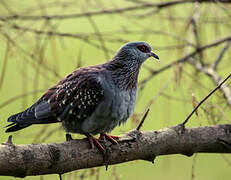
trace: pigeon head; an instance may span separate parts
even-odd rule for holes
[[[140,68],[143,62],[150,57],[155,57],[153,58],[160,59],[157,55],[152,52],[152,48],[151,47],[148,43],[144,42],[130,42],[121,47],[112,60],[104,64],[104,65],[111,73],[113,79],[115,83],[119,88],[127,90],[130,89],[137,88],[137,82],[139,71]]]
[[[148,43],[144,42],[130,42],[121,47],[119,51],[117,53],[115,57],[119,57],[119,59],[122,59],[126,61],[137,61],[138,63],[142,63],[147,59],[150,57],[155,57],[153,58],[159,59],[159,58],[156,54],[152,52],[152,48],[151,47]]]

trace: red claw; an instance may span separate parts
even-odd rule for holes
[[[91,148],[94,148],[94,144],[100,151],[105,152],[105,149],[104,148],[100,143],[101,140],[98,139],[93,137],[91,134],[86,134],[87,137],[89,141]]]
[[[114,144],[118,144],[118,142],[114,139],[117,139],[118,141],[119,137],[118,136],[114,136],[102,133],[100,133],[100,135],[99,139],[95,138],[90,134],[89,133],[87,134],[86,135],[89,141],[91,148],[94,148],[94,145],[102,152],[104,153],[105,151],[104,147],[100,144],[107,139],[108,140],[112,143]]]
[[[114,144],[118,144],[118,142],[114,139],[117,139],[118,141],[119,137],[118,136],[108,135],[109,134],[100,133],[100,135],[99,139],[103,140],[104,141],[106,139],[110,141],[110,142]]]

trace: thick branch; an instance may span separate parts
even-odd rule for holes
[[[86,139],[80,140],[74,140],[62,143],[29,145],[18,145],[16,146],[9,143],[0,145],[0,175],[22,177],[34,175],[53,174],[53,173],[60,174],[79,169],[101,166],[107,164],[107,165],[116,164],[139,159],[144,160],[153,161],[155,157],[159,155],[178,154],[190,155],[201,152],[208,153],[231,153],[230,147],[231,141],[231,125],[215,125],[217,126],[212,126],[192,128],[186,128],[181,134],[181,126],[178,126],[156,131],[151,131],[142,133],[136,130],[122,136],[118,145],[113,145],[109,143],[106,143],[107,154],[103,156],[97,149],[90,149]]]

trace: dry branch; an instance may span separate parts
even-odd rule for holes
[[[211,75],[209,74],[207,75],[211,76],[212,79],[217,83],[217,87],[215,88],[205,97],[198,103],[191,113],[190,113],[182,124],[184,127],[185,125],[193,114],[194,114],[201,105],[204,102],[216,91],[220,88],[224,94],[225,98],[226,97],[228,105],[231,101],[230,101],[231,99],[231,92],[229,88],[225,85],[223,85],[231,76],[231,74],[230,74],[223,80],[220,79],[222,78],[217,77],[216,73],[214,76],[214,71]],[[207,71],[206,72],[207,74]]]
[[[158,74],[159,74],[165,71],[166,70],[170,69],[172,67],[177,64],[184,63],[189,61],[196,55],[201,52],[213,47],[215,47],[225,42],[227,42],[231,41],[231,35],[225,37],[215,41],[211,43],[200,47],[193,51],[194,52],[189,53],[183,57],[168,64],[157,70],[152,70],[150,75],[146,78],[140,82],[141,87],[142,86],[147,82]]]
[[[217,70],[217,67],[218,65],[221,61],[225,53],[229,48],[231,44],[231,41],[228,41],[224,47],[223,49],[222,47],[221,53],[220,51],[219,55],[212,65],[212,69]]]
[[[181,126],[177,126],[156,131],[142,132],[135,130],[130,132],[122,136],[118,145],[113,145],[109,143],[105,143],[107,151],[104,156],[96,149],[90,149],[89,144],[86,139],[78,140],[74,140],[62,143],[44,144],[20,145],[14,145],[8,142],[8,143],[0,145],[0,175],[7,176],[23,177],[27,176],[49,174],[61,174],[75,170],[100,166],[116,164],[136,160],[141,160],[154,161],[155,157],[160,155],[179,154],[190,156],[194,153],[231,153],[230,149],[231,139],[231,125],[214,125],[216,126],[211,126],[192,128],[186,128],[181,134]]]
[[[97,11],[90,12],[78,13],[62,15],[43,15],[39,16],[33,15],[17,15],[4,16],[0,17],[0,20],[4,21],[15,20],[59,20],[77,18],[87,17],[92,16],[96,16],[108,14],[120,14],[125,12],[129,12],[144,9],[148,9],[155,8],[158,10],[164,9],[165,8],[183,4],[190,3],[196,3],[194,2],[203,3],[231,3],[230,0],[174,0],[176,1],[171,1],[156,3],[143,3],[139,5],[136,5],[123,8],[107,9],[105,9]]]
[[[211,78],[214,83],[218,86],[219,86],[222,81],[222,78],[221,77],[216,70],[215,70],[211,67],[202,65],[202,64],[195,60],[196,59],[191,58],[189,62],[198,70],[204,73],[209,77]],[[224,85],[220,87],[220,89],[224,95],[224,97],[228,105],[231,106],[231,90],[229,86],[228,85]],[[228,78],[229,78],[231,74],[227,77]]]

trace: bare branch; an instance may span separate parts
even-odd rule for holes
[[[10,42],[11,42],[11,44],[22,52],[22,54],[23,54],[29,57],[34,60],[37,60],[37,56],[36,56],[33,54],[28,52],[23,48],[16,43],[8,34],[4,33],[3,32],[4,37]],[[53,74],[56,77],[61,78],[58,73],[51,68],[45,64],[40,64],[41,68],[42,67]],[[27,58],[23,60],[25,61],[29,64],[34,68],[36,69],[35,64],[30,61]],[[48,79],[50,80],[50,78],[48,78],[46,74],[45,76],[44,74],[40,72],[43,75]],[[50,81],[55,82],[58,80],[53,80],[53,79]],[[0,27],[1,29],[1,24]]]
[[[198,30],[197,19],[198,19],[197,17],[199,13],[197,12],[200,10],[198,10],[198,6],[196,3],[195,5],[197,8],[194,9],[196,9],[195,12],[190,20],[190,22],[192,25],[193,34],[196,42],[196,48],[200,48],[201,44]],[[199,54],[199,60],[202,65],[203,63],[202,59],[203,57],[203,51],[200,51]]]
[[[220,51],[219,55],[212,65],[212,69],[216,70],[218,65],[221,61],[226,51],[227,51],[231,44],[231,41],[228,41],[224,47],[224,49],[223,47],[221,51]]]
[[[200,63],[193,59],[190,59],[190,64],[191,64],[198,70],[199,70],[209,76],[217,86],[217,87],[220,86],[220,88],[223,94],[224,94],[225,100],[226,100],[228,105],[231,106],[231,90],[228,86],[224,84],[225,85],[221,86],[220,85],[222,82],[221,77],[215,70],[210,67],[204,66],[200,64]],[[229,78],[230,74],[229,76],[226,78]]]
[[[205,50],[216,46],[223,43],[231,40],[231,35],[229,36],[228,36],[224,38],[217,40],[209,44],[202,46],[194,51],[177,60],[172,62],[173,63],[168,64],[161,68],[157,70],[153,70],[150,75],[151,76],[149,76],[140,82],[140,84],[144,84],[151,79],[156,75],[161,73],[170,68],[174,65],[179,63],[183,63],[188,61],[198,53]]]
[[[4,21],[15,20],[59,20],[76,18],[80,18],[90,16],[96,16],[108,14],[118,14],[126,12],[129,12],[137,10],[146,9],[157,8],[155,9],[161,10],[167,7],[169,7],[187,3],[192,3],[196,2],[201,3],[213,3],[217,2],[224,3],[231,3],[230,0],[174,0],[176,1],[172,1],[157,3],[143,3],[138,5],[126,7],[125,8],[109,9],[104,9],[99,11],[80,13],[69,14],[63,15],[43,15],[39,16],[33,15],[30,16],[26,15],[17,15],[4,16],[0,17],[0,20]]]
[[[201,104],[207,100],[215,91],[222,87],[222,86],[231,76],[231,74],[229,74],[224,80],[220,82],[218,86],[211,91],[207,96],[203,98],[193,110],[188,116],[182,124],[184,126],[188,121],[191,117],[197,110],[201,105]],[[231,99],[231,96],[228,98]]]
[[[101,49],[101,45],[100,47],[99,45],[95,43],[90,41],[88,35],[78,34],[62,33],[61,33],[54,31],[48,31],[33,29],[26,27],[19,26],[15,24],[15,25],[10,26],[10,28],[12,28],[16,30],[22,30],[22,31],[34,33],[40,35],[38,34],[43,34],[49,36],[53,36],[68,37],[75,38],[81,40],[86,43],[87,43],[92,46],[96,48]],[[1,29],[1,24],[0,27]],[[107,51],[109,51],[108,49]]]
[[[231,144],[231,125],[218,125],[214,126],[210,126],[193,128],[186,128],[183,134],[178,133],[179,126],[164,129],[156,131],[151,131],[142,133],[136,130],[132,131],[127,134],[123,135],[116,146],[106,142],[107,156],[107,162],[105,162],[101,153],[96,149],[90,149],[89,144],[86,139],[78,140],[72,140],[64,143],[42,144],[20,145],[10,145],[4,144],[0,145],[0,175],[20,177],[48,174],[61,174],[75,170],[100,166],[107,164],[109,165],[116,164],[139,159],[142,160],[152,161],[156,156],[172,154],[183,154],[189,156],[195,153],[231,153],[230,149],[219,140],[221,140],[227,144]]]
[[[148,108],[144,114],[137,128],[135,129],[138,131],[140,131],[140,129],[142,126],[144,122],[144,121],[146,118],[148,114],[150,109]]]

